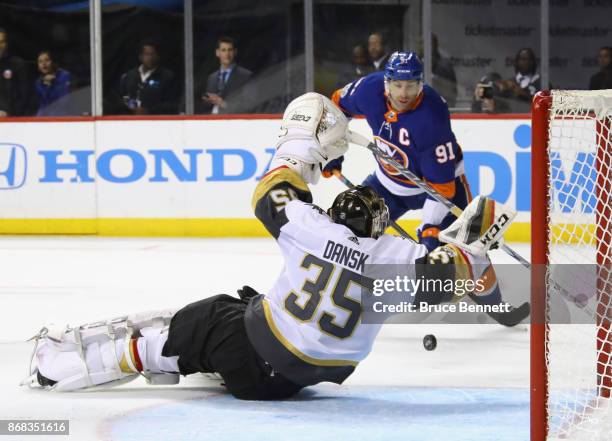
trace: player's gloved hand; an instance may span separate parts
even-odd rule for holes
[[[429,252],[440,246],[440,242],[438,238],[438,235],[440,231],[437,225],[428,224],[424,224],[419,228],[417,232],[419,241],[420,244],[425,245]]]
[[[331,161],[323,168],[322,172],[322,176],[326,178],[329,178],[333,176],[333,175],[334,170],[342,171],[342,164],[344,160],[344,156],[335,159]]]

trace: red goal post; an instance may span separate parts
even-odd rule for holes
[[[612,387],[612,319],[610,265],[612,261],[612,133],[612,90],[604,91],[544,91],[537,94],[532,104],[532,194],[531,257],[532,261],[531,386],[531,441],[564,439],[573,440],[612,440],[612,404],[610,398]],[[595,290],[592,324],[550,323],[550,304],[559,293],[553,283],[552,265],[592,265]]]

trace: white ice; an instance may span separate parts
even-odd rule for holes
[[[319,385],[284,403],[241,402],[228,396],[221,388],[207,386],[200,376],[187,377],[176,387],[152,387],[139,380],[119,388],[99,392],[55,393],[19,387],[19,381],[26,376],[32,345],[24,342],[48,322],[78,324],[135,311],[178,306],[219,293],[233,293],[245,283],[265,292],[283,265],[276,244],[272,239],[153,239],[46,237],[0,237],[0,307],[3,313],[0,322],[0,419],[70,419],[70,439],[77,440],[273,440],[442,440],[528,440],[529,333],[525,329],[509,329],[496,325],[385,325],[371,354],[343,386]],[[438,348],[432,352],[424,351],[421,338],[431,332],[438,337]],[[497,250],[493,259],[499,263],[512,260]],[[519,245],[514,247],[528,257],[528,246]],[[14,437],[10,439],[44,439],[40,437]]]

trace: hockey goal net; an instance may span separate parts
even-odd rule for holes
[[[612,326],[612,274],[610,270],[612,259],[612,91],[555,91],[538,93],[532,105],[532,264],[531,387],[531,441],[556,440],[612,440]],[[582,315],[576,322],[569,312],[563,319],[553,318],[555,302],[580,307]]]

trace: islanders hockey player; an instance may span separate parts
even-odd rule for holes
[[[423,82],[424,66],[415,52],[394,52],[390,57],[383,72],[376,72],[352,82],[334,93],[332,100],[349,116],[364,115],[373,133],[376,144],[402,165],[423,179],[435,190],[460,208],[465,209],[472,196],[465,176],[462,151],[451,128],[450,114],[446,102],[433,88]],[[418,231],[419,241],[431,250],[439,245],[438,234],[456,219],[444,205],[430,197],[420,188],[403,176],[392,166],[377,158],[378,165],[372,174],[367,177],[363,184],[371,187],[385,200],[389,208],[391,219],[396,220],[408,211],[422,209],[422,221]],[[334,169],[341,170],[342,158],[329,162],[324,171],[324,176],[330,176]]]
[[[362,276],[365,264],[422,264],[422,279],[451,279],[479,277],[474,270],[478,264],[488,266],[487,251],[501,236],[509,224],[493,229],[498,213],[513,219],[513,211],[484,197],[475,201],[453,225],[455,242],[469,246],[475,253],[464,251],[460,246],[447,244],[429,252],[426,247],[385,233],[389,214],[385,201],[370,188],[361,186],[339,194],[327,212],[313,204],[308,185],[316,183],[325,164],[347,152],[347,119],[328,98],[309,92],[290,103],[284,114],[276,152],[268,172],[256,187],[253,197],[254,213],[278,243],[285,264],[276,282],[262,295],[247,286],[238,291],[239,296],[217,295],[192,303],[177,311],[163,311],[136,314],[79,326],[46,326],[37,335],[30,376],[22,383],[35,387],[61,391],[111,386],[143,376],[151,383],[176,384],[181,375],[218,372],[229,392],[239,399],[263,400],[288,398],[305,387],[326,381],[341,384],[369,353],[381,324],[362,324],[362,296],[368,282]],[[498,231],[492,241],[482,244],[472,228],[464,238],[455,232],[467,230],[458,226],[479,225],[478,232]],[[460,265],[470,271],[458,271]]]
[[[464,160],[462,151],[452,130],[449,111],[446,102],[433,88],[423,82],[423,64],[415,52],[394,52],[390,57],[383,72],[376,72],[352,82],[334,93],[332,100],[348,116],[364,115],[374,135],[374,142],[396,161],[423,180],[438,193],[463,210],[473,198],[464,173]],[[446,229],[457,219],[444,204],[431,197],[419,186],[405,177],[392,165],[377,157],[378,164],[373,173],[364,180],[363,185],[370,187],[384,200],[389,208],[391,220],[396,220],[408,211],[422,209],[422,221],[417,231],[419,242],[431,251],[440,245],[439,232]],[[504,314],[488,314],[495,320],[507,326],[513,326],[529,315],[529,304],[525,304]],[[498,283],[488,295],[471,295],[471,300],[480,305],[499,304],[503,299]],[[343,156],[328,163],[323,170],[323,176],[332,176],[334,170],[341,170]],[[495,273],[491,270],[490,278],[495,279]]]

